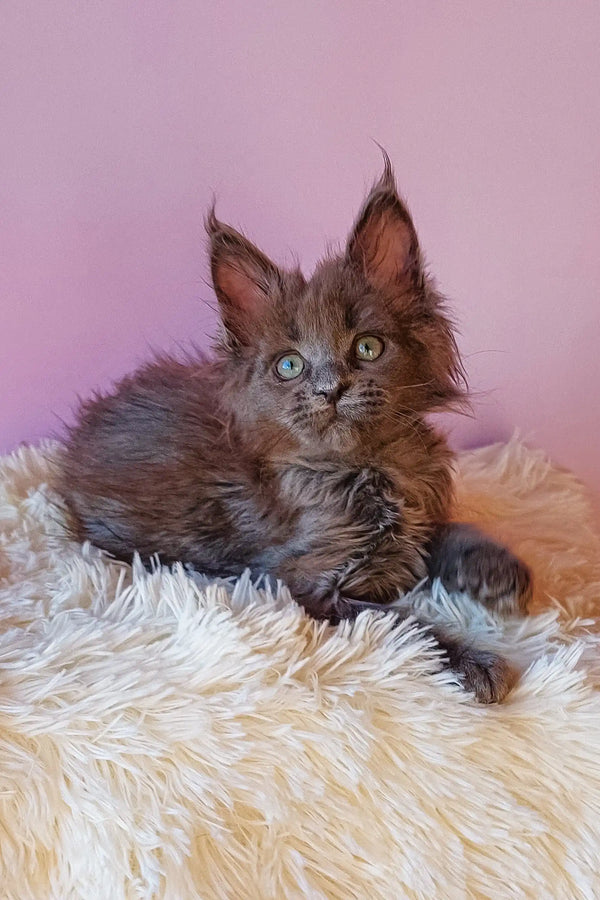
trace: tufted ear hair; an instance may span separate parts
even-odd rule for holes
[[[347,244],[346,256],[351,265],[360,270],[371,284],[387,294],[396,294],[417,286],[422,278],[422,267],[417,235],[410,215],[406,206],[399,197],[390,160],[384,151],[384,172],[373,187],[359,214]]]
[[[270,295],[281,285],[281,271],[256,246],[237,231],[217,219],[213,207],[206,218],[206,227],[210,240],[211,273],[214,287],[219,303],[223,324],[235,343],[244,343],[248,335],[259,322],[269,304]]]

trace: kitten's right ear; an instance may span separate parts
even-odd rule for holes
[[[254,326],[259,322],[269,303],[269,296],[281,284],[281,276],[278,268],[253,244],[237,231],[216,218],[213,205],[206,219],[206,228],[210,238],[211,270],[214,287],[220,306],[223,324],[236,344],[244,344]]]

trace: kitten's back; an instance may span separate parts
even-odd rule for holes
[[[218,363],[184,363],[163,358],[122,381],[112,395],[95,397],[82,407],[77,424],[71,431],[57,488],[66,500],[76,538],[89,540],[121,559],[130,560],[135,550],[146,559],[158,553],[166,563],[184,559],[211,573],[217,560],[234,573],[251,564],[256,550],[241,534],[239,510],[244,509],[246,520],[251,513],[255,491],[252,459],[240,453],[228,432],[227,411],[221,408],[219,387],[224,377]]]

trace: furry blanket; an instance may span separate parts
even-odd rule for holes
[[[583,490],[571,474],[552,468],[543,456],[515,442],[462,455],[457,480],[462,517],[477,522],[504,539],[531,565],[537,578],[536,617],[498,624],[464,597],[417,592],[412,602],[478,633],[479,639],[502,646],[525,669],[520,684],[501,707],[478,706],[440,667],[437,650],[410,622],[394,631],[387,616],[365,612],[356,623],[333,629],[309,620],[281,587],[276,596],[257,589],[244,577],[235,584],[194,581],[181,568],[150,573],[111,561],[96,549],[67,542],[59,509],[45,486],[58,446],[21,450],[0,461],[0,896],[5,900],[113,900],[143,898],[222,900],[305,898],[352,900],[499,898],[571,899],[600,898],[600,638],[592,622],[600,604],[600,548]]]

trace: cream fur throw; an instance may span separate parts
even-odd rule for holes
[[[366,612],[355,625],[331,629],[308,619],[281,588],[276,598],[260,591],[243,578],[233,586],[195,582],[180,569],[149,574],[111,561],[94,549],[66,542],[60,512],[45,486],[58,446],[21,450],[0,462],[0,897],[4,900],[114,900],[140,898],[242,900],[325,898],[371,900],[493,898],[596,900],[600,897],[600,640],[592,621],[600,602],[600,548],[583,491],[572,475],[552,468],[543,456],[515,442],[462,455],[458,483],[461,513],[504,538],[531,564],[537,577],[536,616],[523,622],[495,623],[463,597],[445,597],[438,585],[435,601],[443,615],[502,645],[527,671],[504,706],[480,707],[441,670],[433,646],[410,623],[394,632],[387,617]],[[414,602],[429,609],[432,598],[422,592]]]

